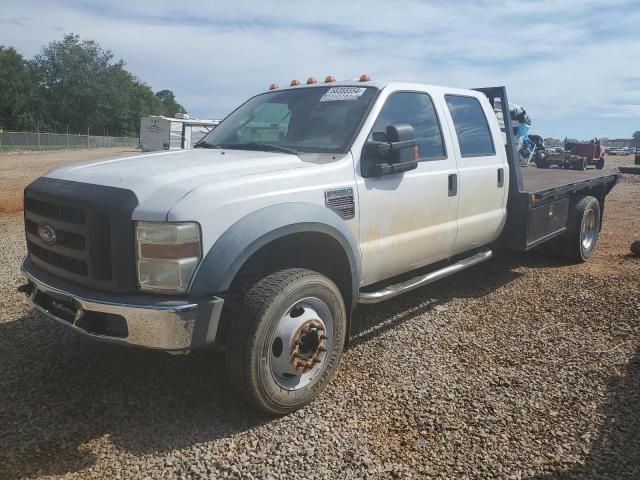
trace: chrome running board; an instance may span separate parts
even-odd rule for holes
[[[429,284],[482,262],[492,258],[492,250],[486,250],[464,259],[458,261],[452,264],[424,275],[419,276],[401,283],[388,286],[381,290],[374,292],[359,292],[358,303],[371,304],[381,302],[390,299],[407,292]]]

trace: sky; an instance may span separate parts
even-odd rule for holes
[[[272,81],[287,86],[291,79],[322,78],[330,73],[339,80],[354,79],[367,72],[373,79],[407,81],[467,88],[506,85],[510,101],[524,106],[532,119],[532,132],[546,137],[587,139],[592,137],[629,138],[640,125],[640,0],[473,0],[439,1],[393,0],[294,2],[257,0],[184,2],[157,0],[100,0],[88,1],[0,0],[0,45],[12,46],[28,58],[38,53],[43,45],[73,31],[85,39],[93,39],[127,63],[127,69],[156,90],[171,89],[193,118],[222,118],[250,96],[265,90]]]

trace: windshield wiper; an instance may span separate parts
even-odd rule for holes
[[[288,154],[298,155],[300,152],[292,148],[271,144],[259,142],[249,142],[242,145],[244,146],[259,150],[279,152],[290,153]]]
[[[203,142],[195,144],[194,148],[226,149],[251,150],[255,150],[279,152],[289,153],[297,156],[300,152],[292,148],[271,144],[259,142],[235,143],[212,144]]]
[[[195,144],[193,148],[200,148],[215,149],[220,148],[219,146],[210,144],[211,143],[205,142],[199,142]]]

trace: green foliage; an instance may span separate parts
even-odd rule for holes
[[[635,131],[632,135],[632,142],[633,146],[638,147],[640,147],[640,131]]]
[[[40,53],[31,60],[26,60],[12,48],[0,47],[0,127],[7,129],[19,129],[66,132],[85,133],[88,127],[93,134],[134,135],[138,133],[140,117],[146,115],[173,115],[179,112],[184,114],[184,108],[176,102],[174,95],[170,90],[164,90],[155,95],[150,87],[126,70],[123,60],[115,61],[112,53],[91,40],[81,40],[77,34],[67,34],[59,41],[54,41],[43,47]]]
[[[21,129],[36,128],[39,111],[37,98],[40,92],[32,72],[28,69],[22,56],[13,48],[0,46],[0,128],[7,129]]]
[[[162,103],[167,110],[169,116],[174,118],[177,113],[183,114],[187,112],[186,111],[183,106],[176,102],[174,94],[171,90],[161,90],[155,94],[156,96]]]

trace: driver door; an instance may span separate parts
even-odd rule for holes
[[[449,136],[443,135],[436,105],[431,95],[425,91],[397,91],[388,95],[368,136],[368,141],[385,141],[387,125],[408,122],[415,130],[420,160],[416,169],[407,172],[365,179],[358,173],[356,178],[359,201],[359,240],[362,257],[361,287],[450,257],[457,233],[458,198],[457,193],[457,166]]]

